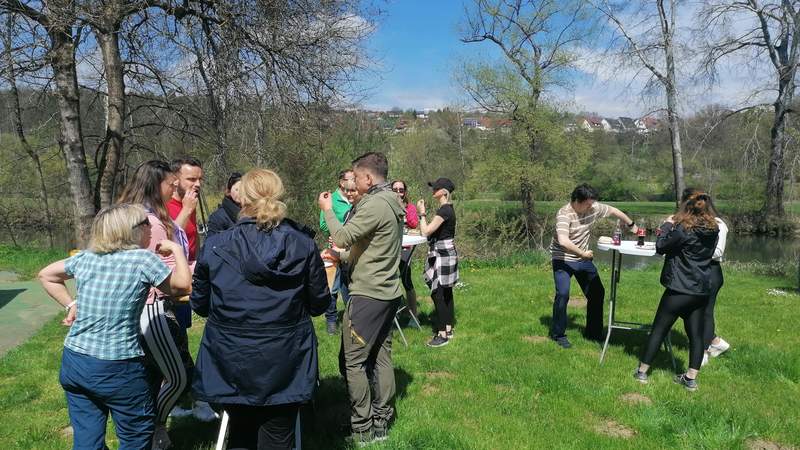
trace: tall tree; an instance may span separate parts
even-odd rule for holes
[[[765,198],[761,214],[765,224],[771,219],[783,217],[785,213],[784,204],[784,181],[786,177],[786,163],[787,129],[795,93],[797,72],[800,61],[800,2],[787,0],[764,1],[752,0],[737,1],[721,0],[707,2],[700,16],[707,39],[705,49],[704,68],[711,73],[717,73],[718,63],[725,59],[744,55],[758,66],[758,71],[762,73],[766,57],[766,65],[772,68],[771,80],[768,88],[777,92],[772,104],[773,114],[770,135],[770,155],[767,167]],[[754,90],[763,87],[754,85]]]
[[[632,7],[630,3],[612,3],[608,1],[589,1],[609,20],[622,38],[617,55],[648,70],[656,82],[662,86],[666,99],[666,108],[672,152],[675,201],[679,202],[681,194],[685,188],[683,156],[681,141],[681,131],[676,70],[676,16],[679,6],[677,0],[659,0],[642,3]],[[620,40],[611,40],[616,43]]]
[[[59,145],[66,161],[73,203],[75,236],[78,245],[82,246],[89,242],[92,220],[96,212],[86,160],[81,119],[80,98],[75,58],[76,43],[75,26],[77,19],[74,2],[70,0],[51,0],[26,4],[19,0],[0,0],[0,10],[17,13],[41,27],[46,34],[49,42],[47,61],[51,68],[57,96],[60,121]]]
[[[461,40],[466,43],[488,42],[501,51],[504,63],[482,62],[466,64],[462,85],[475,102],[487,110],[509,114],[526,135],[527,157],[523,159],[529,166],[519,168],[519,190],[528,228],[532,228],[534,206],[533,195],[536,173],[542,168],[534,167],[542,158],[543,130],[553,130],[548,124],[550,115],[548,108],[542,108],[543,97],[550,90],[566,83],[566,74],[572,70],[577,59],[576,48],[592,34],[593,22],[583,1],[565,0],[474,0],[465,10],[465,21]]]

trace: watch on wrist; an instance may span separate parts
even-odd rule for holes
[[[629,229],[634,227],[635,226],[635,222],[633,221],[631,221],[627,226]]]
[[[69,312],[72,307],[76,304],[76,301],[74,300],[64,307],[65,309],[65,311]]]

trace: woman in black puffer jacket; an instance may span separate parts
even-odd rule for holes
[[[661,274],[661,283],[666,289],[661,299],[652,327],[648,342],[634,376],[639,382],[647,383],[647,372],[654,357],[665,337],[679,317],[683,319],[690,343],[689,368],[686,373],[676,376],[675,381],[691,391],[697,389],[696,377],[700,369],[704,350],[703,335],[704,313],[711,292],[710,279],[710,267],[719,232],[709,197],[705,192],[696,192],[682,204],[679,212],[661,225],[656,245],[657,253],[666,256]]]

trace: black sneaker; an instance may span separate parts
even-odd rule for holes
[[[337,329],[336,322],[327,322],[327,334],[330,335],[335,335],[337,331]]]
[[[693,392],[697,390],[698,386],[696,380],[686,377],[686,373],[680,374],[675,376],[674,379],[675,383],[680,384],[688,391]]]
[[[638,381],[643,384],[647,384],[648,382],[648,376],[646,372],[640,372],[638,366],[633,375],[634,379]]]
[[[454,328],[450,328],[452,329],[448,331],[446,331],[446,336],[448,340],[452,339],[454,336]]]
[[[446,337],[443,337],[438,334],[437,334],[433,336],[433,338],[426,344],[430,347],[441,347],[446,345],[450,342],[449,341]]]
[[[551,339],[555,341],[559,346],[565,349],[569,349],[572,345],[569,341],[566,336],[563,336],[559,337],[551,337]]]

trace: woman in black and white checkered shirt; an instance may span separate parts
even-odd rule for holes
[[[436,310],[438,331],[427,345],[433,347],[440,347],[448,344],[454,335],[453,328],[455,320],[453,293],[453,288],[458,281],[458,257],[454,242],[456,225],[456,216],[451,200],[451,195],[455,188],[454,183],[446,178],[440,178],[427,184],[433,189],[433,196],[439,203],[439,208],[429,224],[427,220],[424,200],[418,200],[417,207],[420,218],[420,230],[423,235],[428,237],[429,247],[425,265],[425,280],[431,290],[431,294]]]

